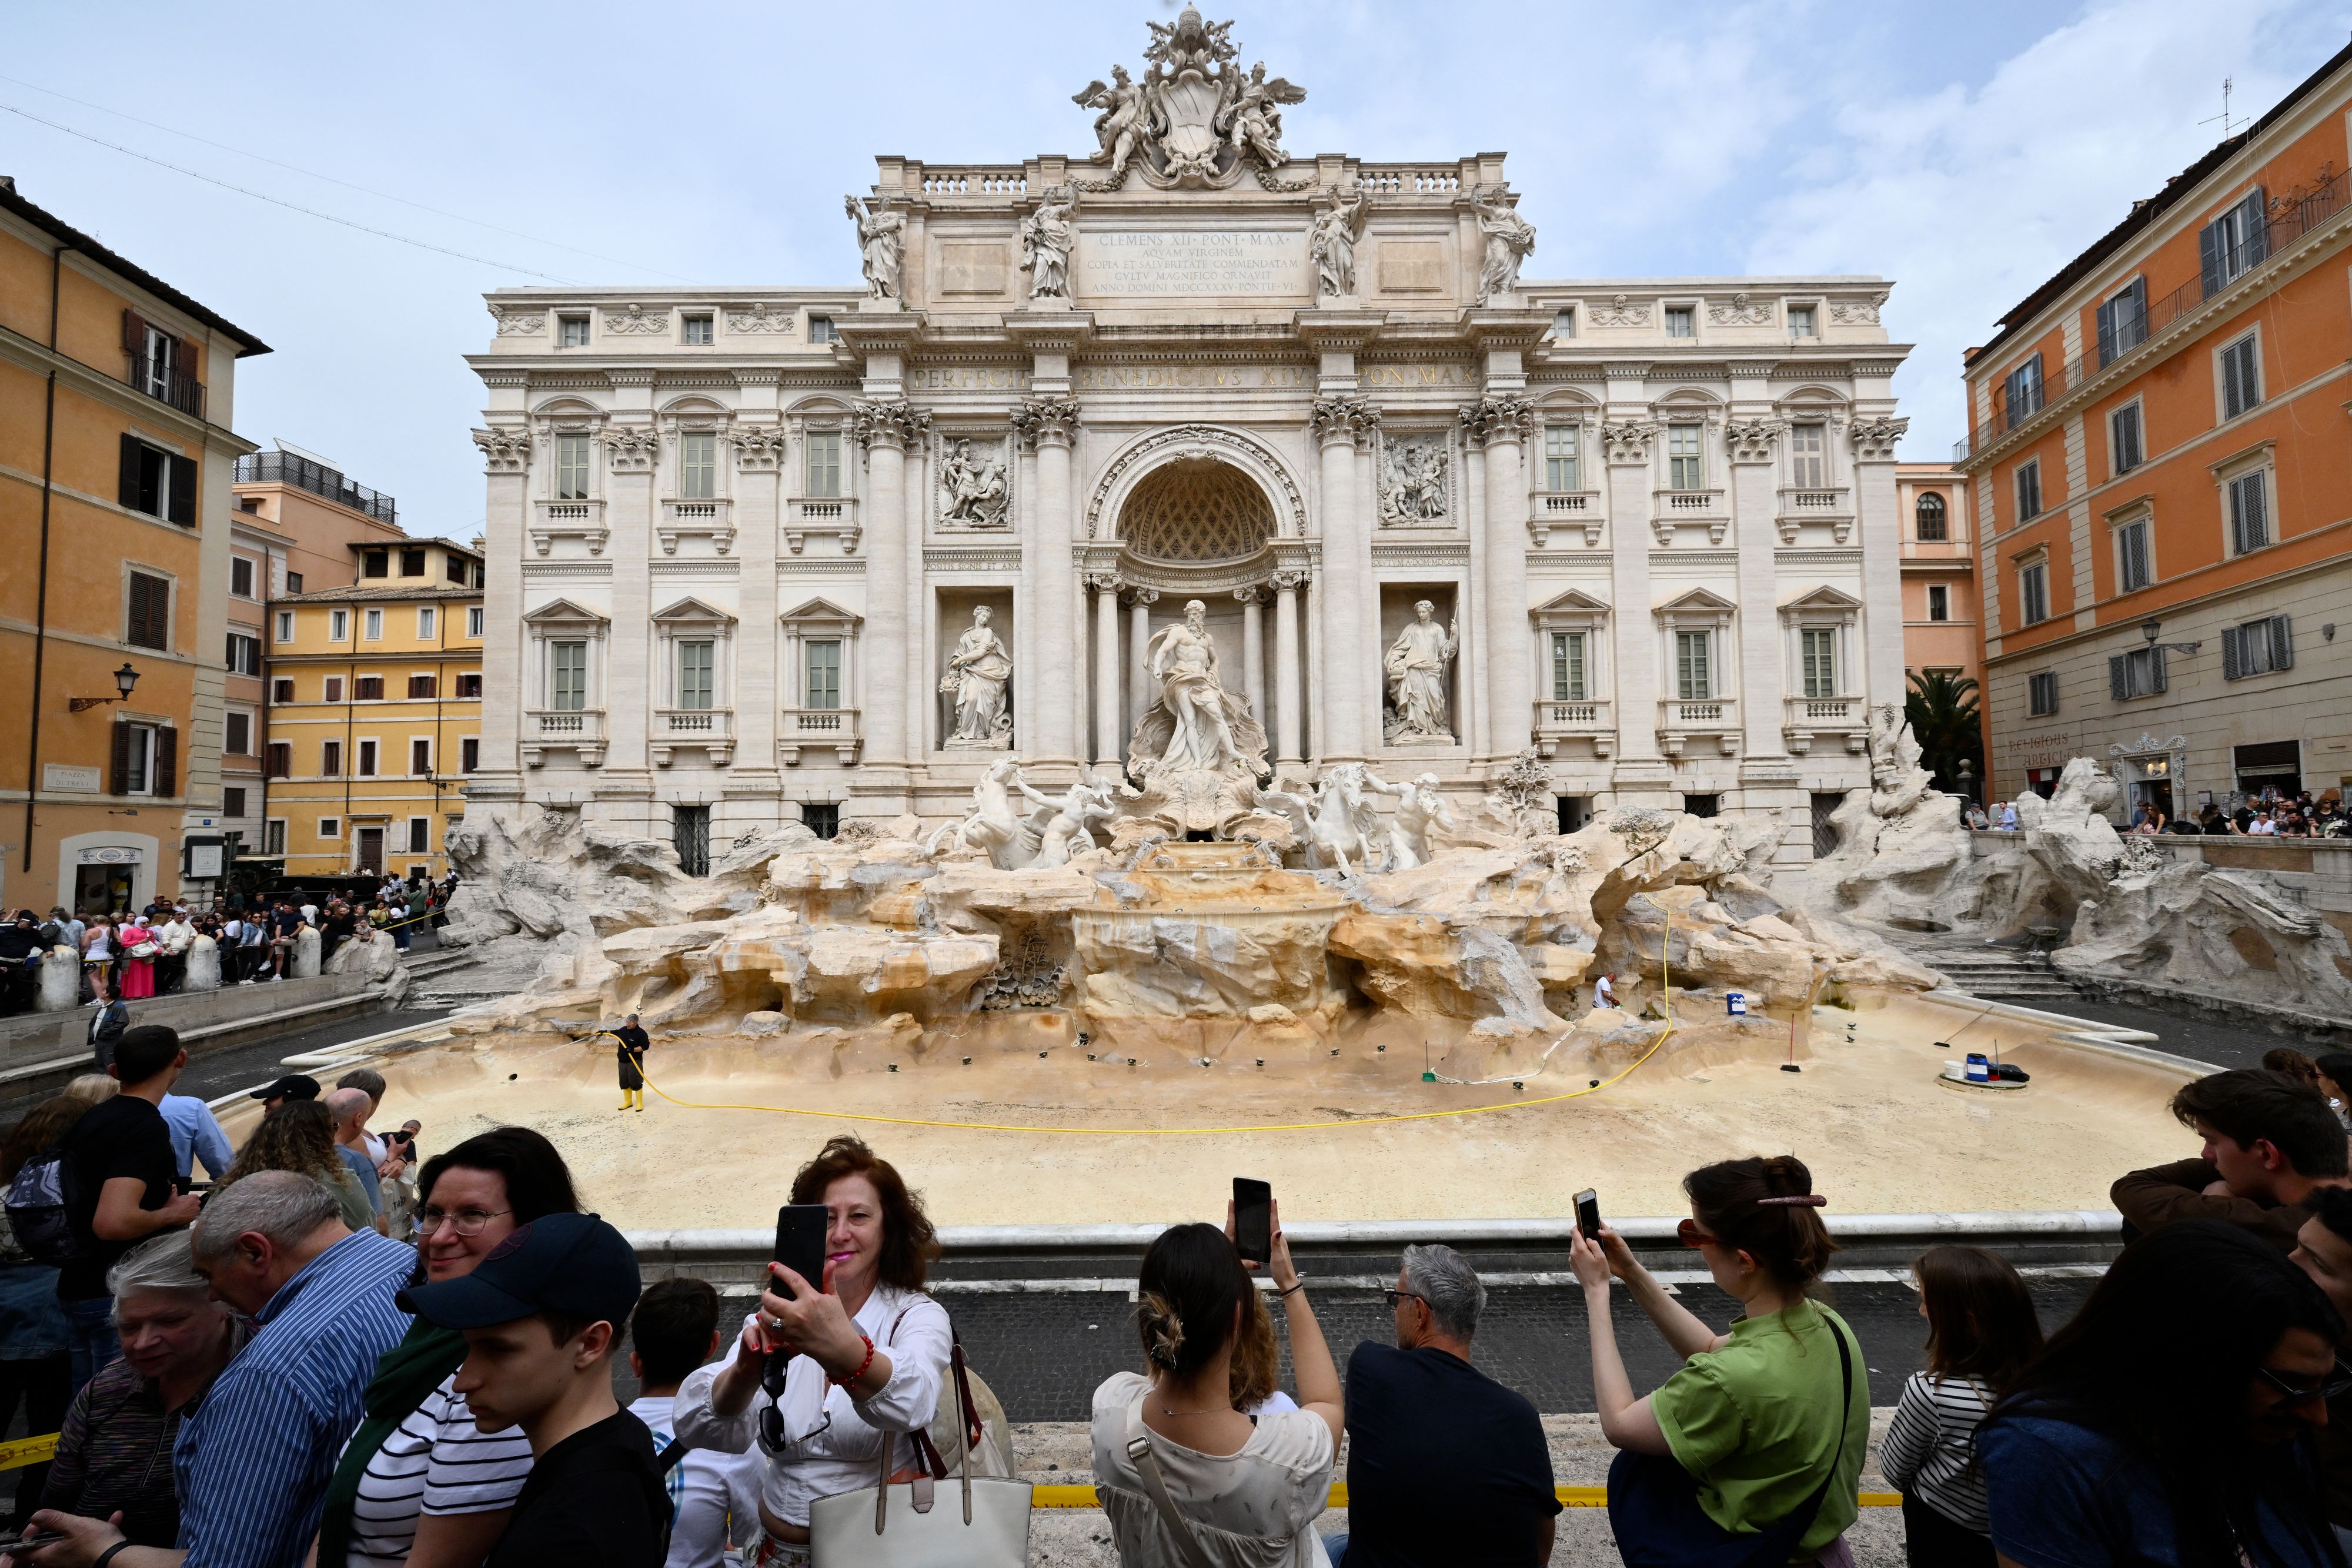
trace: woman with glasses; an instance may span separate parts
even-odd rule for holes
[[[829,1211],[824,1280],[807,1281],[782,1265],[770,1264],[771,1279],[730,1360],[696,1370],[682,1385],[673,1406],[674,1433],[690,1448],[745,1454],[756,1444],[768,1458],[759,1509],[765,1537],[752,1560],[764,1568],[804,1568],[810,1562],[810,1510],[815,1500],[873,1486],[887,1439],[894,1481],[911,1479],[919,1459],[907,1435],[925,1433],[933,1422],[948,1373],[952,1333],[946,1310],[924,1291],[929,1264],[940,1253],[931,1223],[897,1170],[853,1135],[835,1136],[794,1177],[790,1202],[824,1205]]]
[[[2352,1388],[2335,1354],[2346,1325],[2317,1283],[2261,1239],[2225,1221],[2200,1220],[2169,1224],[2126,1247],[2072,1320],[2017,1380],[1977,1436],[1977,1455],[1987,1477],[1992,1543],[2002,1558],[2032,1568],[2053,1563],[2254,1564],[2262,1568],[2315,1568],[2342,1563],[2325,1512],[2317,1450],[2329,1400]]]
[[[1605,1225],[1598,1238],[1571,1235],[1571,1265],[1586,1292],[1597,1407],[1603,1435],[1620,1451],[1609,1475],[1609,1505],[1615,1539],[1657,1550],[1629,1563],[1696,1560],[1753,1542],[1752,1560],[1851,1566],[1843,1533],[1857,1519],[1857,1485],[1870,1431],[1868,1368],[1850,1330],[1837,1315],[1806,1298],[1837,1248],[1820,1218],[1808,1167],[1790,1155],[1728,1160],[1691,1172],[1682,1183],[1693,1210],[1678,1229],[1683,1244],[1699,1252],[1717,1287],[1742,1303],[1744,1316],[1720,1335],[1678,1302]],[[1685,1364],[1650,1396],[1636,1399],[1612,1331],[1610,1278],[1614,1274]]]
[[[531,1449],[520,1427],[482,1434],[452,1379],[467,1351],[464,1336],[418,1319],[404,1339],[383,1355],[365,1396],[364,1418],[345,1447],[331,1484],[315,1562],[321,1568],[371,1568],[404,1563],[410,1568],[477,1568],[501,1535],[532,1465]],[[520,1227],[549,1214],[579,1211],[572,1181],[562,1156],[542,1135],[526,1127],[500,1127],[475,1136],[426,1162],[418,1176],[415,1222],[423,1280],[431,1283],[463,1277]]]

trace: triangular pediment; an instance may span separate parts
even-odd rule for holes
[[[1657,607],[1659,612],[1724,613],[1734,612],[1738,607],[1734,602],[1703,587],[1691,589],[1675,599]]]
[[[736,619],[730,612],[712,606],[689,595],[652,614],[651,619],[656,622],[732,622]]]
[[[524,614],[522,621],[528,624],[609,624],[609,617],[569,600],[560,598]]]
[[[793,610],[783,612],[779,619],[784,622],[824,622],[856,624],[863,621],[861,616],[822,597],[810,599]]]
[[[1859,610],[1862,606],[1861,600],[1832,586],[1822,585],[1781,605],[1780,609],[1785,612],[1831,611],[1843,612]]]
[[[1536,613],[1571,613],[1581,614],[1608,612],[1610,604],[1577,589],[1571,588],[1538,607]]]

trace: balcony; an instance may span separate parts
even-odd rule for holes
[[[131,358],[128,383],[147,395],[198,420],[205,416],[205,387],[192,376],[166,361],[138,356]]]
[[[675,747],[690,747],[705,748],[712,764],[724,767],[731,763],[735,742],[730,708],[691,709],[663,709],[654,711],[650,755],[655,766],[670,767]]]
[[[1706,525],[1710,545],[1722,545],[1731,521],[1724,490],[1718,489],[1675,489],[1654,490],[1653,529],[1660,546],[1673,546],[1677,527],[1686,523]]]
[[[233,477],[236,483],[279,483],[298,487],[389,525],[398,527],[395,499],[356,484],[333,468],[280,450],[249,454],[236,460]]]
[[[1582,528],[1586,548],[1599,548],[1606,510],[1599,491],[1538,492],[1532,498],[1532,508],[1528,525],[1535,548],[1548,548],[1552,528],[1569,527]]]
[[[1540,756],[1548,759],[1554,756],[1563,741],[1573,739],[1590,740],[1595,758],[1605,759],[1613,754],[1616,734],[1611,702],[1597,699],[1537,700],[1533,706],[1532,735]]]
[[[1713,738],[1724,757],[1737,755],[1741,730],[1736,698],[1660,699],[1657,734],[1662,751],[1666,758],[1681,758],[1689,741]]]
[[[724,557],[730,552],[735,532],[731,518],[731,502],[729,498],[665,500],[656,531],[662,552],[675,556],[680,538],[701,537],[711,538],[715,553]]]
[[[857,708],[806,708],[782,710],[777,748],[780,765],[789,768],[800,765],[803,749],[830,749],[840,767],[855,766],[862,745]]]
[[[527,710],[522,716],[521,755],[525,767],[541,767],[547,750],[570,749],[577,751],[582,767],[599,768],[604,758],[606,743],[605,715],[602,710]]]
[[[857,497],[794,497],[788,500],[783,540],[790,554],[802,554],[809,535],[837,537],[843,555],[856,554],[861,531],[857,517]]]
[[[1836,544],[1843,545],[1850,541],[1854,524],[1851,488],[1844,486],[1811,487],[1781,486],[1777,492],[1776,522],[1782,545],[1794,545],[1804,523],[1827,523],[1832,527]]]
[[[1862,756],[1867,749],[1868,727],[1866,704],[1859,697],[1827,698],[1791,696],[1784,699],[1784,737],[1790,755],[1808,755],[1816,738],[1832,742],[1843,739],[1847,753]]]
[[[535,554],[548,556],[554,542],[562,538],[578,538],[585,542],[590,556],[601,555],[608,534],[603,513],[604,504],[602,499],[536,500],[529,533]]]

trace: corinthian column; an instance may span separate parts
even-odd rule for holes
[[[866,538],[867,593],[859,667],[868,676],[859,695],[866,759],[888,765],[904,765],[912,759],[907,727],[908,695],[900,690],[914,633],[907,612],[908,572],[904,473],[905,447],[929,423],[929,416],[901,401],[877,400],[856,403],[852,434],[866,448],[867,506],[874,522]]]
[[[1244,694],[1253,716],[1263,725],[1265,721],[1262,606],[1265,591],[1260,587],[1251,586],[1234,590],[1234,597],[1244,606]]]
[[[1096,617],[1095,648],[1096,664],[1094,679],[1095,716],[1094,754],[1097,765],[1116,770],[1120,768],[1120,719],[1118,597],[1120,583],[1116,574],[1099,573],[1088,575],[1087,585],[1095,593]]]
[[[1530,688],[1530,641],[1525,555],[1528,492],[1523,474],[1523,444],[1534,423],[1533,408],[1524,397],[1501,393],[1462,411],[1461,419],[1467,434],[1483,446],[1483,484],[1485,508],[1485,629],[1489,742],[1496,756],[1514,756],[1528,744],[1532,725]]]
[[[1304,574],[1297,571],[1278,571],[1274,574],[1276,632],[1276,702],[1278,734],[1276,737],[1277,761],[1286,765],[1303,763],[1303,718],[1298,595]]]
[[[1151,700],[1149,662],[1150,608],[1160,597],[1157,591],[1139,587],[1129,590],[1130,626],[1128,680],[1128,725],[1139,722]]]
[[[1076,405],[1069,399],[1040,398],[1017,407],[1012,421],[1022,440],[1034,448],[1037,485],[1034,538],[1027,542],[1037,595],[1026,611],[1035,630],[1034,644],[1041,653],[1041,672],[1027,677],[1038,697],[1023,700],[1021,713],[1025,751],[1037,763],[1078,765],[1082,760],[1083,703],[1076,695],[1084,666],[1084,630],[1074,616],[1078,592],[1072,552],[1076,528],[1071,507],[1070,459]],[[1065,678],[1070,683],[1058,700],[1046,695],[1044,680]]]
[[[1365,604],[1368,588],[1358,567],[1367,545],[1356,502],[1357,448],[1379,425],[1379,412],[1360,397],[1324,396],[1313,403],[1309,423],[1320,444],[1320,488],[1324,583],[1318,594],[1322,619],[1318,640],[1324,733],[1317,749],[1326,762],[1367,758],[1365,682],[1377,680],[1377,668],[1367,670],[1360,655],[1365,618],[1377,622],[1377,606]]]

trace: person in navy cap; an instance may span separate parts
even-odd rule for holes
[[[617,1568],[660,1568],[667,1554],[671,1504],[647,1427],[618,1404],[613,1390],[613,1356],[642,1289],[635,1252],[618,1230],[594,1215],[558,1212],[520,1226],[467,1275],[412,1288],[397,1301],[427,1322],[464,1333],[468,1354],[453,1379],[485,1434],[519,1427],[530,1442],[535,1462],[503,1532],[483,1568],[572,1567],[588,1562]]]

